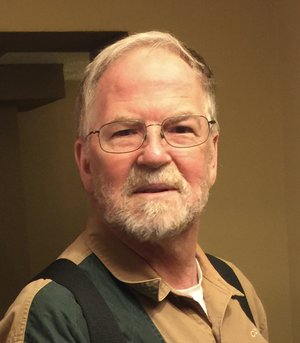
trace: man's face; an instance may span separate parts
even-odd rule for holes
[[[90,195],[93,203],[108,226],[115,230],[122,230],[142,241],[150,240],[155,241],[165,237],[171,237],[196,224],[199,215],[207,200],[209,189],[215,181],[217,156],[217,134],[212,134],[207,142],[199,146],[188,148],[173,148],[160,136],[160,126],[152,126],[147,129],[147,139],[139,150],[130,153],[114,154],[101,151],[96,134],[89,137],[89,149],[83,149],[83,143],[78,140],[76,147],[77,160],[85,189]],[[165,118],[185,114],[204,114],[204,94],[198,77],[185,62],[173,54],[159,49],[150,51],[146,48],[133,50],[109,66],[97,85],[94,108],[96,116],[94,126],[90,129],[96,129],[109,122],[121,119],[137,119],[145,121],[146,125],[161,123]]]

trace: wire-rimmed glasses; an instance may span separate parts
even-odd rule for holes
[[[209,136],[212,126],[218,123],[214,120],[208,120],[204,115],[181,115],[167,118],[160,124],[152,124],[146,125],[144,121],[140,120],[119,120],[107,123],[103,125],[97,130],[90,131],[86,138],[94,133],[98,135],[99,144],[102,150],[108,153],[127,153],[135,151],[139,149],[147,138],[147,128],[153,126],[160,126],[160,136],[171,146],[177,148],[188,148],[200,145],[206,142]]]

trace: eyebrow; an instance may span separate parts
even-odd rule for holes
[[[174,117],[184,115],[192,115],[201,114],[201,112],[196,112],[192,110],[181,110],[174,112],[170,115],[166,117]],[[138,120],[143,118],[134,118],[123,115],[118,115],[112,120]]]
[[[145,119],[144,118],[128,117],[130,116],[121,115],[117,115],[116,117],[106,123],[106,124],[108,123],[122,121],[135,121],[139,122],[146,123]],[[180,117],[186,115],[194,115],[198,114],[201,115],[201,113],[196,113],[193,111],[189,110],[183,111],[181,110],[163,119],[162,120],[161,122],[169,118],[174,118],[172,119],[176,120],[176,117]]]
[[[122,115],[121,116],[117,116],[112,120],[109,122],[120,121],[129,121],[127,120],[132,121],[130,120],[144,121],[140,118],[134,118]]]

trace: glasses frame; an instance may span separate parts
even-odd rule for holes
[[[161,126],[160,134],[161,138],[166,140],[167,144],[175,148],[182,149],[189,148],[201,145],[205,143],[208,139],[213,125],[217,124],[217,120],[208,120],[206,116],[202,115],[180,115],[178,116],[169,117],[165,119],[160,123],[155,123],[146,125],[144,121],[136,119],[118,120],[107,123],[101,126],[99,129],[90,131],[85,137],[85,140],[90,136],[94,134],[98,134],[98,139],[99,145],[102,150],[107,153],[115,154],[119,154],[130,153],[139,150],[147,139],[147,128],[153,126]],[[144,135],[140,145],[136,148],[128,151],[121,152],[109,151],[103,148],[100,137],[100,133],[103,128],[113,123],[121,123],[126,122],[139,123],[143,125],[144,129]],[[172,144],[168,141],[164,134],[163,127],[165,122],[171,119],[184,118],[187,117],[199,117],[204,118],[207,122],[208,128],[208,132],[207,136],[203,142],[186,146],[177,146]]]

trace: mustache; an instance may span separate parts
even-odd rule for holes
[[[177,168],[174,166],[169,165],[158,169],[157,170],[141,168],[136,166],[131,170],[123,188],[123,192],[127,195],[133,194],[135,191],[141,187],[153,184],[162,184],[176,189],[180,192],[183,192],[187,186],[187,182]]]

